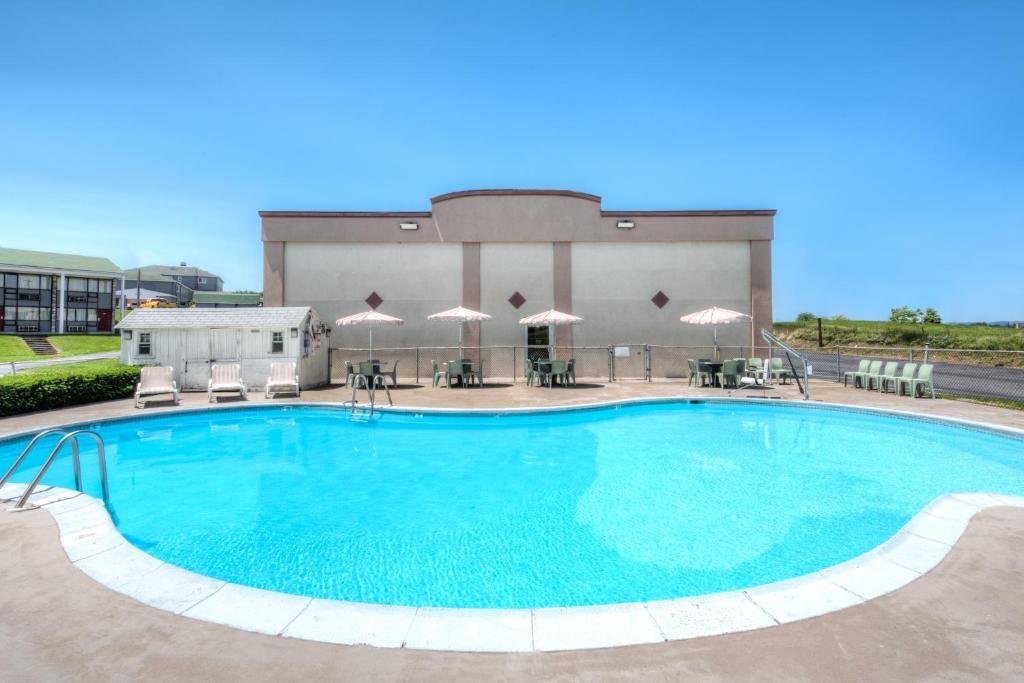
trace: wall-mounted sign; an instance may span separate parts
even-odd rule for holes
[[[614,346],[614,356],[618,358],[629,357],[630,355],[630,346]]]

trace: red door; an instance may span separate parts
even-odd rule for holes
[[[112,310],[99,309],[97,312],[97,330],[100,332],[108,332],[112,331]]]

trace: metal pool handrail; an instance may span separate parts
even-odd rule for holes
[[[65,436],[69,433],[61,429],[49,429],[39,433],[33,437],[29,443],[13,463],[4,475],[0,479],[0,488],[6,483],[23,461],[28,454],[41,439],[46,436],[52,434],[58,434]],[[77,441],[73,441],[73,447],[77,452]],[[77,477],[78,473],[76,469],[76,485],[79,483]]]
[[[109,491],[103,439],[96,432],[89,430],[77,430],[62,437],[52,450],[35,477],[29,485],[16,505],[14,510],[23,509],[28,500],[63,446],[65,442],[70,440],[72,445],[72,456],[77,490],[82,491],[79,454],[78,455],[77,439],[78,435],[88,435],[96,442],[103,499],[105,504],[109,507]]]

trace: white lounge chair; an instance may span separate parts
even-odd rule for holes
[[[247,398],[247,389],[241,379],[241,364],[214,364],[211,368],[211,377],[208,383],[208,398],[210,402],[214,402],[214,392],[238,392],[241,398]]]
[[[140,398],[147,396],[171,394],[174,404],[179,403],[178,389],[176,383],[173,379],[173,367],[141,367],[140,381],[137,385],[135,393],[135,407],[140,409]]]
[[[293,362],[275,362],[271,364],[271,373],[267,380],[265,391],[265,397],[269,399],[272,394],[283,393],[293,393],[298,396],[302,395],[299,383],[299,377],[296,371],[296,364]]]

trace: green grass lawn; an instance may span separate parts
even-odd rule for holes
[[[55,358],[63,358],[88,354],[115,351],[120,349],[120,337],[116,335],[55,335],[47,337],[58,350],[58,354],[54,356],[36,355],[28,348],[20,337],[12,335],[0,335],[0,362],[45,360]]]
[[[26,375],[50,377],[59,377],[73,375],[85,370],[99,369],[121,367],[119,359],[100,359],[98,360],[86,361],[75,363],[69,363],[23,369],[17,371],[16,377],[21,377]],[[12,376],[0,377],[0,383],[9,380]]]
[[[12,335],[0,335],[0,362],[6,362],[28,360],[35,360],[41,357],[35,355],[24,343],[20,337]]]
[[[926,343],[935,348],[1024,351],[1024,330],[1018,329],[980,325],[964,325],[893,323],[886,321],[837,321],[823,320],[823,341],[825,346],[844,345],[907,347],[920,347]],[[817,345],[817,322],[775,322],[774,327],[777,334],[784,339],[793,341],[802,346]]]

